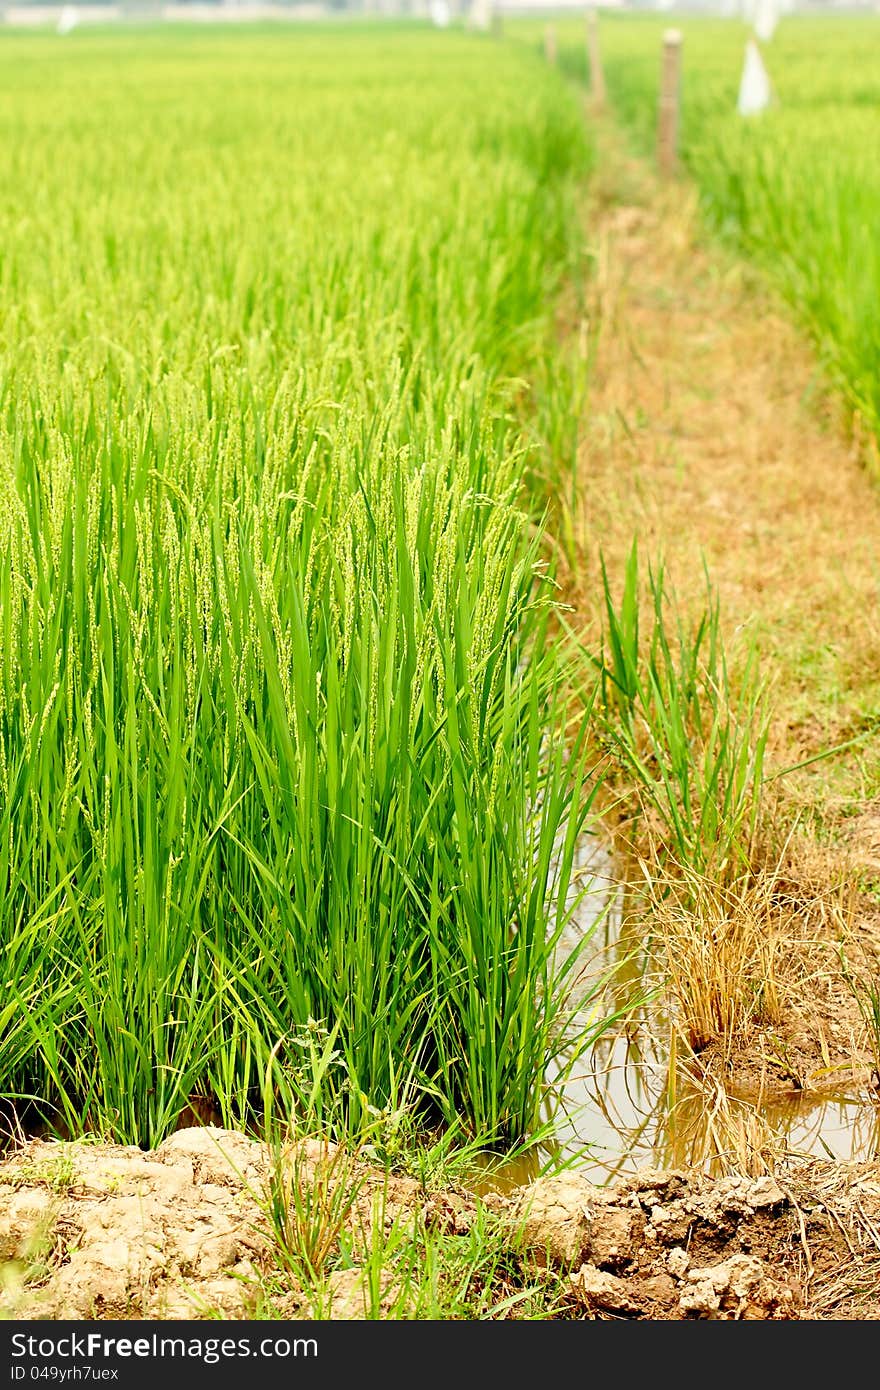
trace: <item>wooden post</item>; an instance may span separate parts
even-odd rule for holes
[[[682,35],[680,30],[671,29],[664,32],[658,126],[658,162],[661,173],[666,177],[672,177],[677,170],[679,111],[680,99]]]
[[[604,108],[606,101],[606,89],[601,57],[598,17],[595,8],[589,8],[587,16],[587,48],[590,90],[593,107],[598,111]]]
[[[545,30],[545,56],[548,63],[555,66],[557,60],[557,45],[556,30],[553,25],[548,25]]]

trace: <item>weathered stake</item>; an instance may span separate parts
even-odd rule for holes
[[[594,109],[602,111],[606,102],[606,89],[601,57],[598,16],[596,10],[592,8],[587,13],[587,50],[591,98]]]
[[[557,42],[555,26],[548,25],[545,30],[545,56],[548,63],[555,66],[557,60]]]
[[[661,173],[666,177],[672,177],[677,170],[681,66],[681,57],[683,38],[680,30],[671,29],[664,32],[658,128],[658,162]]]

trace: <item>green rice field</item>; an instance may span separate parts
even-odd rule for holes
[[[549,627],[554,599],[540,534],[541,500],[522,481],[541,470],[554,424],[553,400],[536,409],[531,384],[547,378],[555,289],[581,250],[574,201],[591,156],[576,94],[527,49],[414,29],[201,31],[0,35],[0,962],[0,1089],[30,1124],[154,1145],[198,1102],[229,1123],[249,1123],[272,1095],[316,1123],[357,1127],[402,1110],[504,1141],[535,1126],[556,1039],[553,940],[563,921],[571,846],[592,794],[576,747],[563,746],[556,712],[562,668]]]
[[[325,1129],[360,1133],[402,1113],[502,1146],[534,1134],[546,1112],[547,1070],[566,1041],[557,943],[570,909],[574,845],[597,792],[584,715],[574,715],[548,536],[555,488],[571,480],[585,387],[558,325],[591,267],[583,208],[594,152],[584,105],[584,23],[559,20],[559,69],[546,64],[538,22],[510,22],[503,38],[410,25],[139,29],[0,34],[0,1092],[22,1125],[154,1146],[195,1109],[231,1126],[258,1124],[269,1103]],[[880,428],[880,167],[880,29],[864,21],[784,21],[766,56],[779,100],[768,114],[743,123],[734,107],[746,30],[731,21],[686,21],[682,156],[713,226],[763,266],[804,318],[853,412]],[[661,19],[603,16],[601,31],[611,105],[639,150],[654,142]],[[724,784],[744,824],[760,760],[724,734],[682,843],[725,843],[709,791]],[[678,759],[662,805],[677,824],[693,778],[690,712],[699,683],[661,643],[682,727],[662,723],[673,696],[645,695]]]

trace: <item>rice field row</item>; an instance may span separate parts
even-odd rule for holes
[[[573,201],[590,156],[579,103],[562,79],[522,46],[387,27],[381,31],[195,30],[0,36],[0,1088],[24,1122],[153,1146],[198,1104],[231,1125],[258,1119],[267,1098],[316,1122],[362,1130],[408,1113],[508,1142],[535,1128],[556,1036],[553,937],[562,922],[573,840],[592,793],[577,753],[560,747],[560,658],[549,631],[554,596],[524,475],[543,466],[527,382],[547,375],[555,287],[580,247]]]

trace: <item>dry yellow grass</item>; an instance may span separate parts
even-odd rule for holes
[[[678,1005],[676,1022],[690,1048],[697,1053],[718,1039],[727,1058],[747,1030],[756,1023],[774,1025],[780,1021],[784,973],[784,951],[791,938],[791,923],[773,902],[775,885],[772,875],[762,875],[755,881],[724,887],[683,867],[681,872],[687,888],[686,895],[664,892],[652,868],[647,875],[649,896],[653,906],[652,923],[663,945],[669,981]]]

